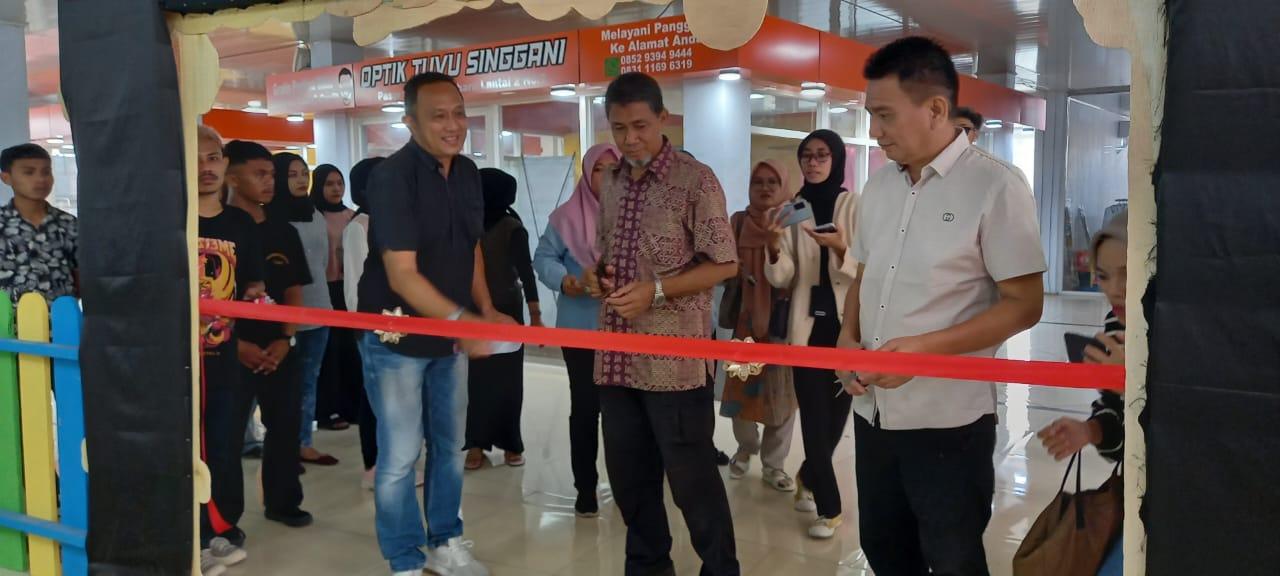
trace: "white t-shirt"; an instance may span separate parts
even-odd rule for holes
[[[854,259],[865,264],[860,293],[860,325],[863,347],[874,351],[894,338],[914,336],[945,329],[967,321],[990,308],[998,301],[997,282],[1046,271],[1033,195],[1021,171],[974,146],[961,134],[922,171],[921,180],[912,186],[908,174],[892,162],[873,175],[865,186],[852,251]],[[854,412],[871,423],[879,416],[881,428],[894,430],[952,428],[967,425],[995,411],[993,383],[917,377],[896,390],[873,388],[866,395],[854,398]],[[992,357],[998,346],[970,353],[971,356]]]

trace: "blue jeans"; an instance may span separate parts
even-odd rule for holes
[[[1115,539],[1098,571],[1098,576],[1123,576],[1123,538],[1122,536]]]
[[[437,358],[420,358],[402,355],[390,350],[373,333],[365,333],[362,338],[367,377],[365,384],[371,406],[376,416],[378,453],[375,478],[375,523],[380,549],[394,571],[416,570],[424,566],[426,558],[420,546],[435,547],[463,534],[463,523],[459,515],[462,491],[465,424],[467,401],[467,361],[460,355]],[[423,497],[429,534],[425,532],[415,490],[415,467],[425,438],[428,452]]]
[[[302,448],[312,447],[313,429],[315,419],[317,384],[329,336],[329,327],[322,327],[309,330],[296,332],[296,344],[293,354],[298,355],[302,390],[302,414],[300,439]]]

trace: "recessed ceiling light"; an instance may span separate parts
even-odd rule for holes
[[[290,145],[285,147],[287,151],[288,150],[295,150],[295,151],[300,149],[300,147],[295,145]]]
[[[842,106],[834,106],[829,109],[830,112],[834,114],[843,114],[849,111],[849,108]]]
[[[723,81],[736,81],[741,79],[742,75],[740,69],[736,68],[732,68],[728,69],[724,69],[719,72],[718,78]]]
[[[242,109],[243,112],[255,114],[266,114],[270,111],[267,108],[259,106],[257,107],[249,106]]]
[[[576,95],[576,87],[572,84],[562,84],[551,87],[550,95],[554,97],[571,97]]]
[[[811,97],[811,98],[824,96],[826,93],[826,88],[825,84],[817,82],[803,82],[801,88],[801,95],[807,97]]]
[[[296,123],[303,122],[306,118],[301,114],[292,114],[287,116],[287,121]]]
[[[763,94],[757,93],[752,92],[750,96],[750,99],[755,100],[759,100],[764,99],[767,97]]]
[[[602,96],[597,96],[593,98],[593,103],[596,104],[601,104],[601,105],[605,103],[605,98]]]
[[[472,155],[476,157],[483,157],[485,153],[481,152],[473,152]]]
[[[47,143],[52,144],[62,144],[66,141],[65,140],[61,138],[49,138],[48,140],[47,138]]]
[[[72,150],[74,149],[74,145],[70,144],[65,144],[61,146],[62,149],[67,150]]]
[[[509,137],[513,135],[513,133],[507,130],[503,130],[502,132],[501,130],[501,136],[505,137]]]
[[[405,110],[405,106],[401,103],[395,103],[384,105],[381,109],[382,112],[389,113],[403,113]]]
[[[247,104],[248,107],[252,107],[256,108],[258,107],[262,107],[262,103],[263,104],[261,100],[250,100]]]
[[[997,128],[1003,126],[1003,122],[1000,120],[988,120],[983,123],[985,127],[993,128]]]
[[[407,127],[405,123],[401,122],[396,122],[391,124],[391,127],[395,129],[406,129]]]

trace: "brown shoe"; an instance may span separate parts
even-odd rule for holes
[[[481,468],[486,460],[483,450],[477,448],[473,448],[467,451],[464,467],[467,470],[477,470]]]

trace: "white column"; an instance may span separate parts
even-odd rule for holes
[[[359,126],[349,118],[347,111],[315,113],[313,126],[316,148],[316,159],[319,164],[332,164],[346,174],[357,161],[363,158],[362,150],[352,150],[356,140],[354,132]],[[363,50],[352,41],[350,24],[330,15],[326,15],[310,23],[309,29],[311,40],[311,62],[313,69],[358,62],[363,58]]]
[[[0,149],[30,141],[29,101],[25,55],[25,27],[22,22],[0,21],[0,78],[5,78],[4,82],[0,82],[0,102],[5,103],[0,108]],[[0,183],[0,202],[7,202],[12,196],[12,190],[7,186]],[[21,9],[20,3],[17,8]]]
[[[684,147],[714,171],[724,189],[729,213],[744,209],[748,203],[748,189],[750,177],[751,145],[750,86],[747,80],[725,81],[710,77],[685,79],[683,83],[683,107]]]

